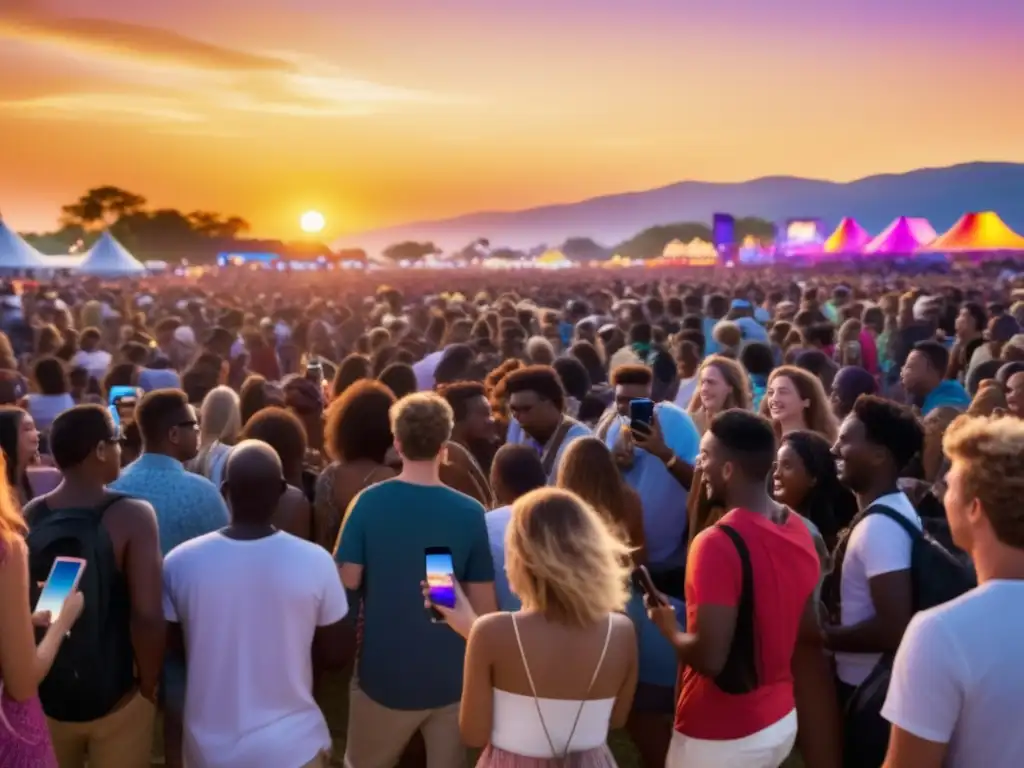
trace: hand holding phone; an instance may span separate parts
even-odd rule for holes
[[[642,434],[649,433],[654,419],[654,411],[655,403],[650,398],[637,398],[630,401],[629,406],[630,430],[635,433],[638,432]]]
[[[86,561],[80,558],[58,557],[54,561],[49,576],[44,584],[38,601],[33,612],[35,623],[59,625],[65,632],[73,625],[80,615],[84,606],[84,597],[77,589],[78,585],[86,566]],[[44,623],[43,616],[49,616],[49,621]]]
[[[456,604],[454,574],[454,568],[451,550],[446,547],[430,547],[425,550],[426,581],[429,589],[429,600],[431,604],[431,620],[442,624],[445,620],[443,616],[434,606],[439,606],[454,610]]]
[[[645,595],[648,603],[653,605],[664,606],[668,605],[664,598],[657,589],[649,572],[646,566],[641,565],[633,570],[632,576],[635,584]]]

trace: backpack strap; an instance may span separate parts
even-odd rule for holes
[[[733,637],[725,665],[715,680],[715,684],[726,693],[737,694],[750,692],[758,687],[758,680],[755,638],[754,595],[754,575],[749,550],[742,536],[733,527],[719,522],[715,527],[727,536],[734,545],[741,564],[741,588]]]
[[[555,464],[559,450],[564,442],[573,423],[571,419],[564,417],[555,432],[550,439],[543,452],[541,459],[542,467],[544,471],[545,477],[550,476]]]
[[[863,518],[873,514],[879,514],[891,520],[899,525],[910,537],[913,542],[923,537],[923,531],[917,528],[903,515],[886,505],[875,504],[865,510]]]
[[[822,590],[822,599],[833,620],[837,622],[841,599],[840,593],[842,573],[847,550],[853,531],[858,524],[872,514],[881,514],[897,523],[910,535],[913,542],[920,532],[902,515],[886,505],[876,503],[854,516],[848,527],[839,534],[839,539],[832,553],[832,571],[825,578]]]

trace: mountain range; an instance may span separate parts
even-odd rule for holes
[[[462,247],[479,238],[488,238],[492,247],[528,249],[544,243],[555,247],[570,237],[589,237],[611,248],[649,226],[688,221],[709,222],[716,211],[780,222],[790,218],[822,218],[828,227],[836,225],[843,216],[852,216],[874,235],[900,215],[928,218],[940,234],[967,211],[996,210],[1012,228],[1024,232],[1024,163],[977,162],[941,168],[921,169],[899,174],[874,175],[847,183],[785,176],[766,177],[738,183],[684,181],[651,190],[606,195],[572,203],[561,203],[517,211],[472,213],[444,220],[424,221],[368,231],[343,238],[335,247],[361,247],[374,254],[394,243],[411,240],[432,242],[445,251]]]

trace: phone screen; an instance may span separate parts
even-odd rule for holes
[[[429,589],[430,601],[435,604],[450,608],[455,608],[454,570],[451,549],[439,547],[435,548],[431,547],[425,550],[426,577]],[[434,612],[435,618],[439,618],[440,614]]]
[[[121,430],[123,421],[132,419],[134,413],[134,409],[139,397],[139,390],[131,386],[115,386],[110,388],[108,408],[116,426]]]
[[[52,621],[56,621],[64,602],[76,587],[86,564],[85,560],[74,558],[57,557],[54,562],[35,609],[35,612],[50,612]]]
[[[645,432],[650,431],[650,427],[653,422],[654,412],[654,402],[646,398],[638,398],[630,401],[629,409],[630,419],[630,429],[634,431]]]

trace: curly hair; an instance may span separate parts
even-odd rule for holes
[[[389,410],[396,400],[392,392],[384,385],[376,381],[367,379],[354,382],[341,395],[332,402],[326,413],[325,434],[325,451],[332,460],[344,462],[367,460],[383,465],[387,451],[394,445],[389,416]]]
[[[954,465],[963,467],[963,486],[968,499],[977,499],[998,540],[1004,544],[1019,549],[1024,549],[1024,506],[1020,501],[1024,492],[1024,421],[1015,418],[973,417],[962,415],[956,419],[946,431],[943,441],[943,449]]]

